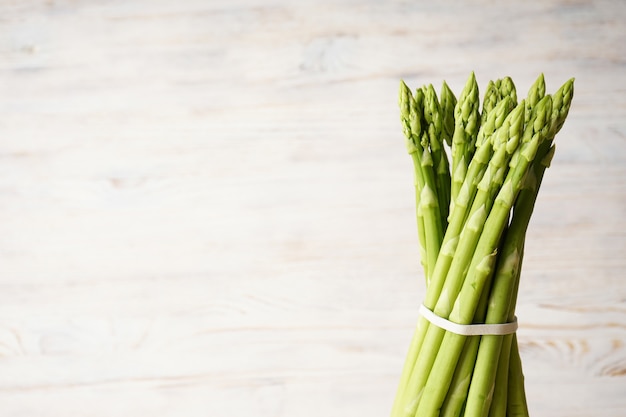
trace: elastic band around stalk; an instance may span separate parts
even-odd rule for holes
[[[422,304],[419,309],[419,313],[432,324],[443,329],[460,335],[467,336],[496,335],[505,335],[515,333],[518,328],[517,318],[515,317],[513,321],[508,323],[492,324],[459,324],[450,321],[437,315],[425,306]]]

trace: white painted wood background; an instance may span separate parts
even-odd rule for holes
[[[128,416],[387,417],[424,290],[417,252],[410,159],[405,153],[395,98],[401,77],[413,86],[447,80],[458,95],[471,69],[483,88],[488,80],[511,75],[522,96],[539,73],[544,72],[550,93],[570,77],[576,77],[576,93],[569,119],[559,135],[557,155],[545,179],[529,233],[518,307],[519,335],[532,417],[622,417],[626,407],[626,2],[578,0],[509,2],[219,0],[215,1],[0,1],[0,416],[5,417]]]

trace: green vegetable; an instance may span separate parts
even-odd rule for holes
[[[425,267],[427,283],[429,281],[430,273],[433,269],[441,244],[443,231],[442,220],[440,213],[435,180],[435,173],[433,169],[433,160],[429,143],[428,124],[424,117],[424,103],[425,97],[422,90],[417,90],[414,98],[406,84],[401,83],[400,98],[401,119],[406,140],[407,150],[414,162],[414,177],[419,223],[423,225],[423,233],[420,233],[421,241],[421,252],[425,254],[421,261]]]
[[[526,98],[517,104],[516,88],[509,76],[488,84],[481,111],[479,111],[478,86],[472,72],[457,102],[445,81],[439,102],[432,85],[417,90],[414,97],[403,81],[400,90],[401,121],[414,166],[420,255],[427,280],[427,290],[423,304],[438,316],[460,324],[483,323],[495,324],[513,321],[526,234],[543,175],[554,153],[553,140],[567,117],[573,95],[573,79],[569,80],[553,95],[546,95],[543,75],[532,85]],[[447,331],[420,317],[405,363],[391,417],[484,416],[527,415],[522,369],[515,335],[464,336]],[[448,164],[446,146],[450,147],[452,158],[452,172]]]
[[[479,92],[477,83],[473,72],[472,72],[463,90],[455,107],[455,127],[453,136],[451,149],[452,157],[452,170],[451,201],[455,201],[466,174],[468,166],[473,154],[480,121],[479,100]]]

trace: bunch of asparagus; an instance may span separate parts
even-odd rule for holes
[[[401,81],[399,102],[402,126],[408,152],[413,160],[420,258],[425,272],[427,290],[423,304],[437,316],[462,325],[476,323],[499,324],[513,321],[524,248],[525,236],[543,176],[554,154],[554,138],[564,124],[572,100],[574,80],[570,79],[552,95],[546,95],[544,78],[541,74],[530,89],[526,98],[518,103],[515,85],[509,77],[489,82],[480,108],[478,86],[473,72],[457,100],[444,80],[439,99],[432,85],[422,87],[413,92]],[[406,360],[392,412],[392,417],[479,416],[528,416],[521,363],[515,334],[466,336],[443,329],[420,316]],[[446,148],[452,153],[449,161]]]

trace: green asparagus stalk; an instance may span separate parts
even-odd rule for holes
[[[455,109],[455,127],[452,142],[452,166],[451,173],[452,177],[451,192],[451,201],[455,201],[459,193],[467,172],[467,169],[474,152],[471,144],[475,143],[475,139],[479,129],[480,118],[479,109],[479,92],[474,73],[472,72],[457,102]]]
[[[480,120],[481,120],[481,124],[485,122],[490,111],[494,109],[497,104],[503,99],[508,97],[511,101],[511,108],[517,106],[517,99],[515,85],[510,77],[506,77],[495,81],[489,81],[483,102],[483,105]]]
[[[507,408],[508,391],[509,381],[509,367],[512,339],[513,335],[508,335],[503,337],[502,347],[501,352],[498,358],[498,366],[496,376],[496,382],[492,396],[492,400],[489,412],[489,417],[499,417],[506,416]],[[501,363],[506,364],[506,366],[501,366]],[[521,386],[523,389],[523,382]]]
[[[517,97],[516,88],[513,81],[510,77],[506,77],[495,82],[497,90],[498,88],[500,98],[508,97],[512,100],[515,105],[517,104]]]
[[[496,86],[494,82],[490,80],[485,91],[482,107],[481,116],[481,125],[487,121],[487,118],[490,111],[493,110],[500,99],[500,93]]]
[[[400,115],[407,151],[411,156],[418,152],[418,147],[413,138],[421,136],[421,127],[419,119],[411,123],[410,115],[411,109],[415,105],[411,103],[414,99],[408,86],[402,81],[400,82],[399,99]],[[414,168],[413,172],[414,178],[416,209],[419,243],[420,261],[427,277],[428,276],[426,261],[426,239],[424,219],[420,203],[420,195],[419,184],[424,182],[423,176],[421,168],[421,164],[414,162]]]
[[[497,369],[495,382],[489,414],[490,417],[498,417],[505,416],[507,407],[508,397],[508,390],[509,384],[518,384],[523,390],[523,381],[510,381],[514,378],[519,378],[519,376],[510,376],[509,372],[510,358],[512,346],[513,334],[503,336],[502,345],[499,356],[496,360],[498,365]],[[516,275],[513,279],[515,288],[511,297],[508,317],[507,322],[514,320],[514,308],[517,291],[516,291],[519,280],[523,255],[523,248],[521,249],[517,267],[511,272]],[[497,277],[493,280],[497,283]],[[502,272],[498,271],[496,276]]]
[[[458,417],[462,415],[466,402],[468,389],[470,384],[480,340],[480,336],[467,336],[460,358],[458,362],[449,388],[441,408],[440,417]]]
[[[533,111],[535,107],[540,100],[544,98],[545,94],[545,82],[543,74],[540,74],[536,80],[531,86],[528,92],[525,100],[526,104],[525,117],[525,124],[527,125],[532,117]],[[519,155],[516,155],[511,163],[514,164],[517,162],[515,158]]]
[[[507,417],[527,417],[529,416],[524,386],[524,376],[523,374],[516,335],[512,335],[512,344],[510,356],[509,371],[509,383],[507,395]]]
[[[426,123],[423,117],[424,95],[421,90],[417,90],[414,98],[405,83],[401,81],[399,102],[401,113],[401,119],[406,139],[407,150],[413,159],[418,219],[418,224],[423,224],[424,233],[419,236],[424,240],[420,243],[422,248],[421,252],[427,255],[424,261],[427,286],[430,279],[431,272],[434,267],[441,244],[443,233],[442,221],[438,206],[437,189],[432,165],[433,161],[428,146],[428,135]]]
[[[440,412],[440,417],[459,417],[464,408],[467,396],[467,391],[469,387],[480,340],[480,336],[468,336],[466,340],[449,389]],[[488,300],[488,291],[484,291],[477,308],[473,321],[475,323],[483,323],[485,318]]]
[[[531,86],[527,95],[526,102],[525,123],[529,122],[533,112],[534,108],[537,104],[545,95],[545,82],[544,75],[540,74],[536,80]]]
[[[401,120],[406,140],[407,150],[411,156],[414,164],[414,177],[418,230],[420,245],[420,258],[424,269],[427,288],[430,284],[430,277],[440,248],[443,231],[442,220],[438,207],[438,202],[434,194],[436,188],[428,146],[428,137],[424,116],[424,94],[422,90],[417,90],[414,98],[406,84],[402,81],[400,85],[399,101]],[[401,376],[397,395],[392,414],[395,415],[396,409],[400,404],[398,399],[402,397],[403,393],[411,374],[414,360],[421,346],[420,324],[419,322],[413,337]]]
[[[562,128],[569,113],[574,92],[574,78],[571,78],[558,89],[553,95],[553,104],[552,117],[550,129],[550,142],[554,139],[556,135]],[[547,165],[543,164],[541,165],[545,166]]]
[[[457,100],[454,94],[449,87],[447,83],[443,80],[440,96],[440,100],[442,119],[442,133],[445,141],[449,147],[452,146],[452,139],[455,127],[455,115],[454,113]]]
[[[447,225],[448,212],[450,203],[450,171],[448,158],[444,147],[443,132],[443,119],[442,110],[435,91],[432,84],[424,88],[424,118],[427,124],[428,138],[436,177],[435,182],[437,188],[438,204],[440,212],[440,216],[443,231],[444,233]]]
[[[506,99],[508,99],[510,103],[510,110],[517,106],[517,100],[515,87],[512,81],[508,76],[506,78],[494,81],[489,81],[485,94],[481,115],[481,128],[488,120],[490,114],[497,104]],[[479,131],[476,146],[480,146],[481,139]],[[503,117],[507,117],[505,113]],[[503,124],[500,121],[499,125]]]

